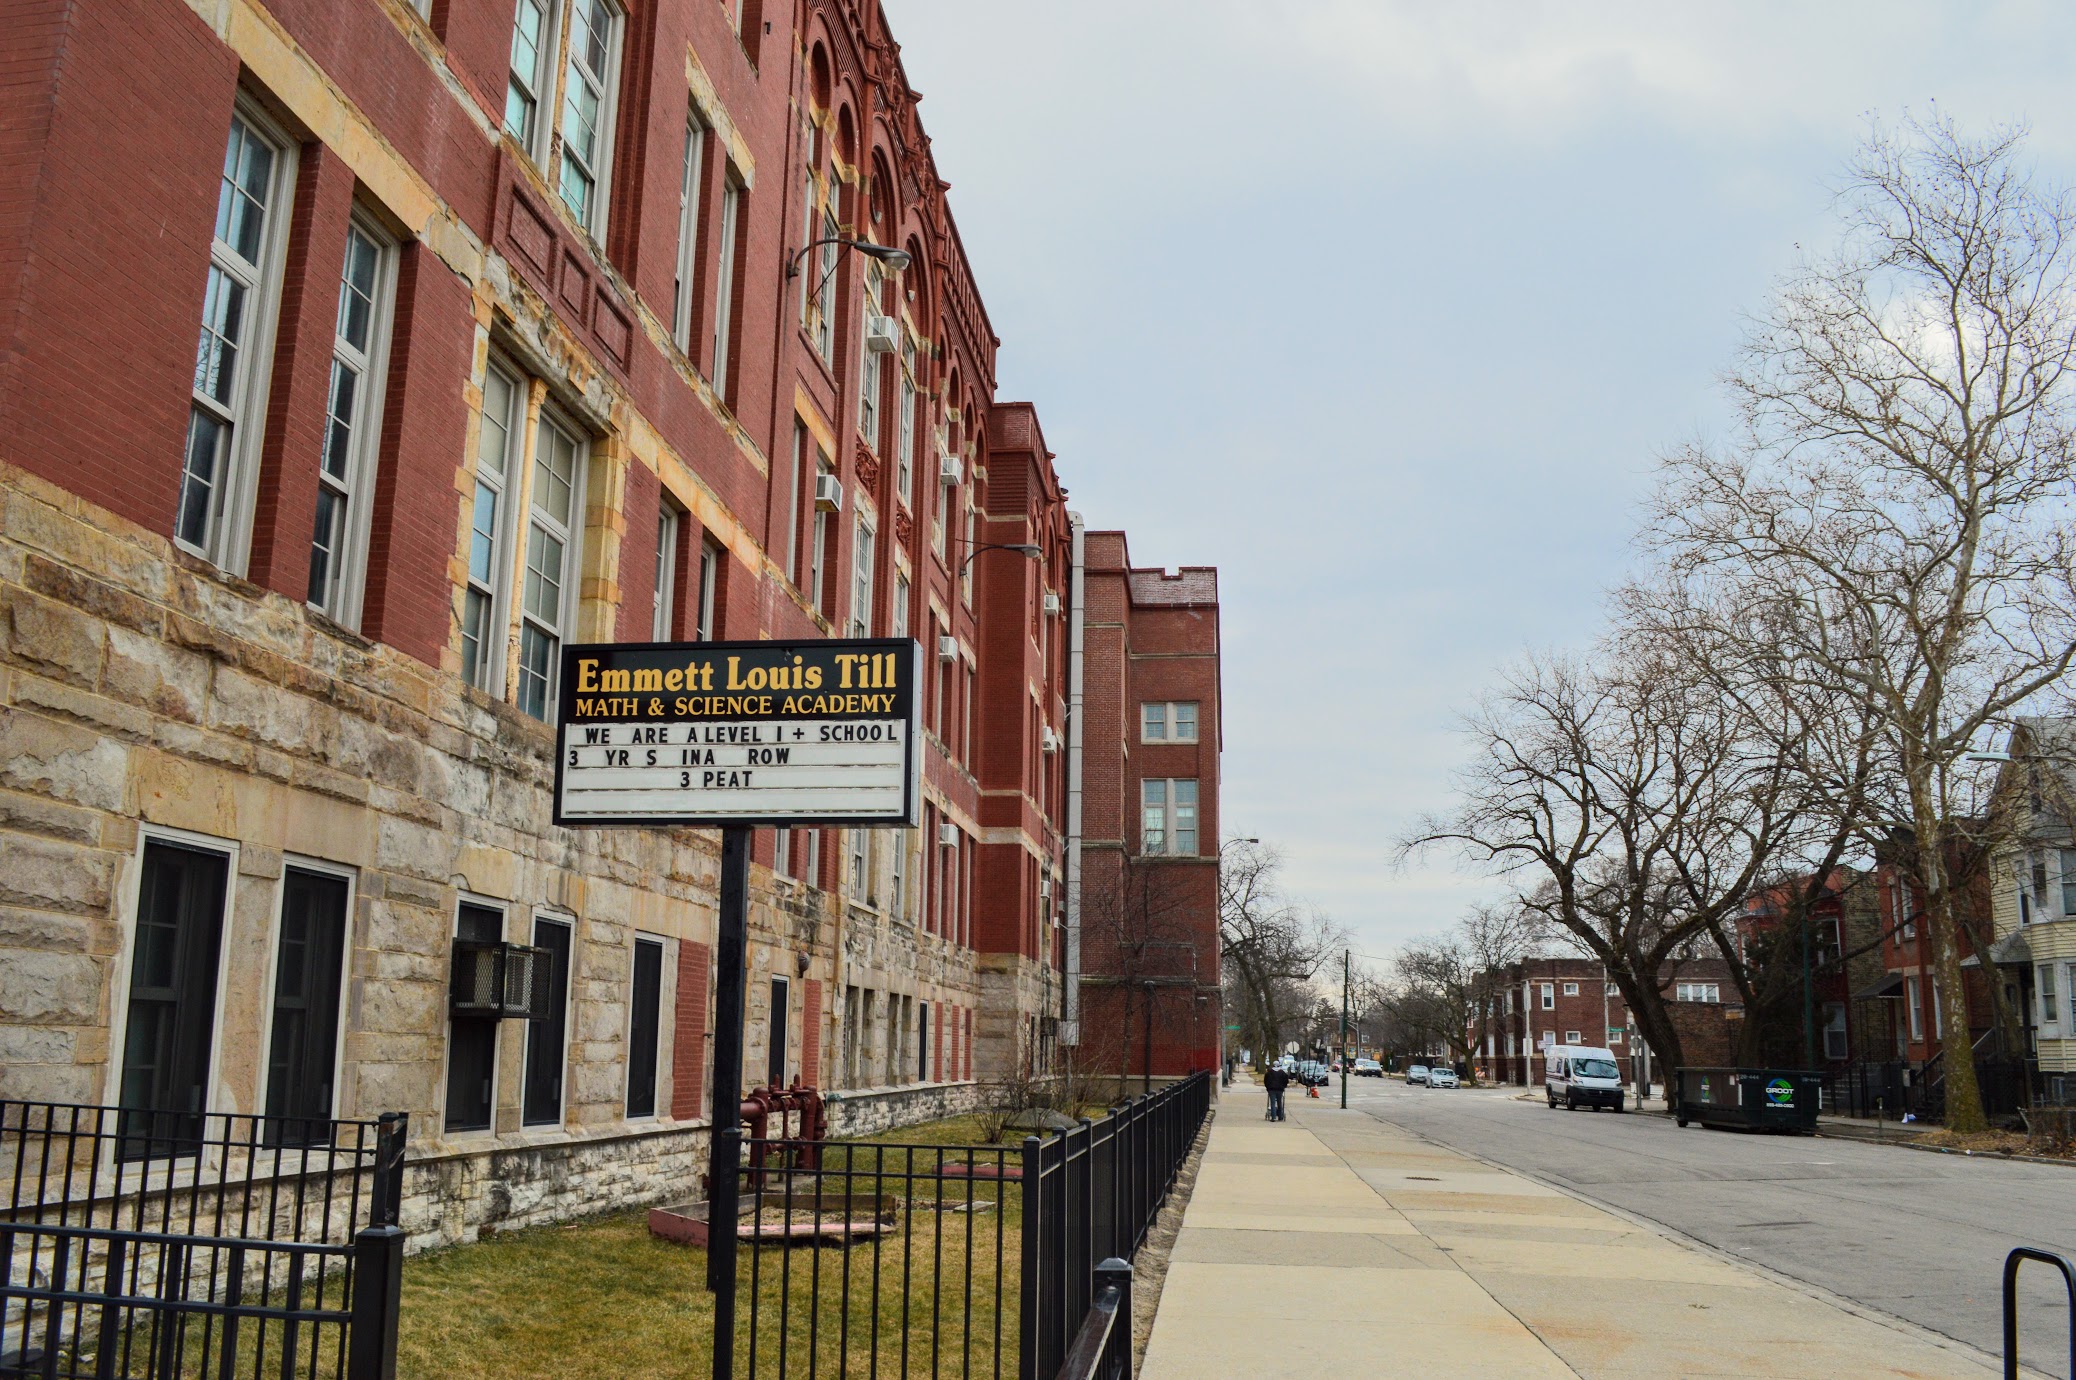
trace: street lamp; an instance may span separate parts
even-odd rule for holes
[[[1040,546],[1030,543],[978,543],[973,546],[960,564],[958,574],[963,579],[966,568],[975,557],[983,551],[994,550],[1016,551],[1022,554],[1025,558],[1035,560],[1042,557],[1043,551]]]
[[[906,269],[913,260],[905,250],[851,237],[833,236],[811,241],[796,253],[789,265],[786,275],[788,281],[799,275],[803,259],[814,249],[830,244],[848,247],[882,263],[897,272]]]

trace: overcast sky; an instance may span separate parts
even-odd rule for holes
[[[1001,396],[1035,402],[1073,506],[1093,528],[1124,527],[1139,565],[1218,565],[1224,630],[1224,834],[1261,836],[1286,850],[1288,886],[1347,925],[1367,954],[1444,927],[1496,884],[1457,872],[1447,858],[1396,869],[1391,841],[1421,812],[1448,808],[1451,771],[1465,756],[1455,716],[1524,649],[1582,645],[1598,631],[1601,595],[1628,568],[1635,511],[1659,452],[1726,423],[1716,375],[1798,245],[1829,242],[1830,180],[1874,118],[1938,106],[1971,127],[2024,118],[2043,166],[2061,175],[2076,143],[2076,7],[2052,3],[1424,4],[1361,0],[884,0],[1001,349]]]

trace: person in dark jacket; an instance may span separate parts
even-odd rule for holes
[[[1263,1078],[1268,1098],[1267,1120],[1282,1122],[1285,1118],[1283,1101],[1285,1091],[1290,1081],[1289,1075],[1279,1066],[1272,1064]]]

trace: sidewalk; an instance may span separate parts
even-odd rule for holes
[[[1263,1122],[1264,1093],[1249,1080],[1225,1088],[1165,1282],[1142,1374],[1149,1380],[1202,1377],[1479,1376],[1796,1376],[1995,1377],[1998,1368],[1979,1352],[1842,1307],[1521,1177],[1412,1137],[1363,1114],[1291,1094],[1286,1124]]]

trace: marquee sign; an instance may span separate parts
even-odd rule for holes
[[[558,825],[740,826],[843,825],[913,826],[918,822],[921,760],[917,748],[921,649],[912,638],[835,640],[578,645],[563,648],[560,666],[554,818]]]

